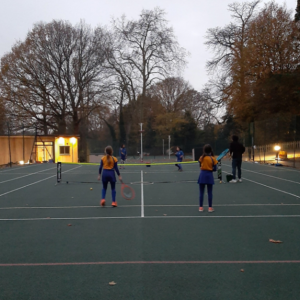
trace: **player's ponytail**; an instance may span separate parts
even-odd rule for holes
[[[211,145],[207,144],[206,144],[203,149],[203,153],[202,157],[209,156],[214,156],[214,155]]]
[[[113,150],[111,146],[107,146],[105,149],[105,153],[107,158],[107,161],[110,162],[110,157],[112,156]]]

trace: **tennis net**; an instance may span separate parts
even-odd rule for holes
[[[178,182],[192,183],[196,183],[199,175],[199,162],[181,162],[181,172],[176,165],[176,162],[170,163],[145,163],[127,164],[119,165],[120,172],[122,177],[125,182],[133,184],[141,183],[141,174],[143,174],[143,180],[145,184],[164,183],[174,183]],[[98,184],[102,182],[97,180],[99,169],[99,164],[93,163],[78,163],[74,164],[64,163],[57,163],[57,182],[70,184],[75,183],[89,183]]]
[[[119,164],[119,169],[124,182],[132,184],[139,184],[143,182],[144,184],[165,183],[196,183],[199,175],[199,163],[194,161],[187,161],[179,163],[175,162],[161,163],[151,163],[149,162],[129,164]],[[98,180],[99,168],[99,164],[95,163],[57,163],[57,183],[65,183],[69,184],[76,183],[100,184],[102,182]],[[214,177],[222,181],[221,159],[218,166],[218,172],[214,172]]]

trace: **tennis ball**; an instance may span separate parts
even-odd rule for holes
[[[90,190],[93,190],[93,188],[90,188]]]

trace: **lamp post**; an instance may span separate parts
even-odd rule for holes
[[[274,148],[275,151],[277,151],[277,155],[276,156],[277,162],[276,166],[280,166],[281,164],[278,163],[279,157],[279,152],[281,148],[279,145],[276,145]]]
[[[170,147],[171,137],[169,134],[168,138],[168,142],[169,154],[169,161],[170,159]]]

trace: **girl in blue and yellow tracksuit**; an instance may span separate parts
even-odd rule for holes
[[[177,146],[175,155],[177,158],[177,162],[182,162],[184,154],[181,148],[179,146],[178,148]],[[176,164],[174,165],[178,167],[178,171],[182,172],[182,168],[181,164]]]
[[[212,148],[209,144],[208,144],[204,146],[203,150],[203,154],[199,159],[201,171],[198,180],[199,188],[200,192],[199,203],[199,211],[202,212],[204,211],[203,207],[204,197],[205,186],[207,186],[208,198],[208,203],[209,205],[208,212],[213,212],[214,210],[212,207],[213,194],[212,194],[214,182],[213,172],[214,166],[218,163],[214,156]]]
[[[112,196],[112,205],[113,207],[117,207],[116,196],[116,191],[115,187],[116,181],[115,172],[117,173],[120,181],[122,180],[122,178],[119,171],[117,163],[118,162],[117,158],[112,156],[113,152],[113,150],[111,146],[107,146],[105,149],[105,153],[106,155],[102,157],[100,164],[99,171],[98,180],[100,180],[102,171],[103,168],[102,181],[103,185],[102,192],[102,199],[100,203],[101,206],[105,206],[105,198],[108,184],[109,182],[111,186]]]

